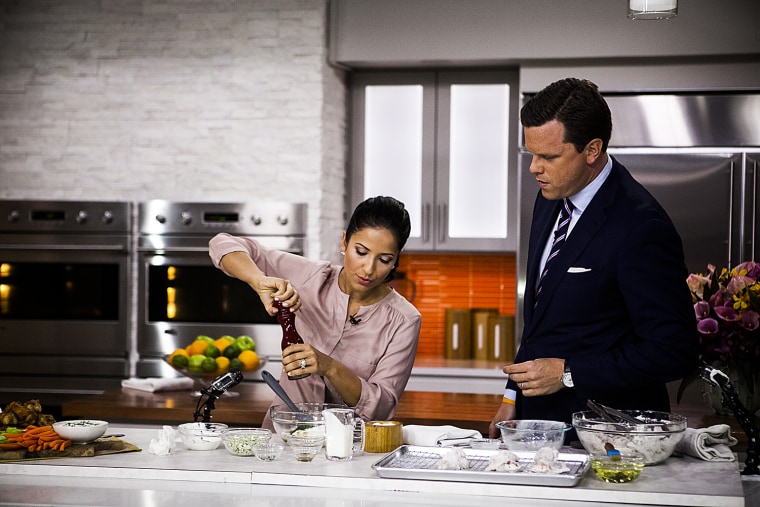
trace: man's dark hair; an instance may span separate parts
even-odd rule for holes
[[[565,78],[549,85],[539,92],[522,107],[520,116],[523,127],[539,127],[554,119],[565,127],[565,137],[563,141],[574,145],[575,149],[580,153],[592,139],[599,138],[603,141],[602,150],[606,152],[612,130],[611,113],[606,102],[599,92],[597,86],[590,81],[573,78]]]

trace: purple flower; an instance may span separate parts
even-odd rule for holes
[[[757,312],[750,310],[746,310],[742,315],[740,323],[741,327],[749,331],[753,331],[757,330],[760,322],[760,316]]]
[[[700,301],[694,304],[695,315],[698,321],[703,319],[709,317],[711,309],[709,303],[704,301]]]
[[[697,329],[700,334],[707,335],[712,335],[717,333],[719,329],[718,321],[712,318],[705,318],[697,322]]]
[[[738,314],[732,307],[728,306],[719,306],[714,308],[715,312],[719,318],[725,321],[730,322],[734,322],[738,320]]]

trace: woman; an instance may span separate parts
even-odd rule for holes
[[[410,234],[410,218],[403,204],[395,199],[381,196],[367,199],[357,206],[342,237],[340,248],[344,259],[343,266],[335,266],[326,261],[315,261],[293,254],[263,247],[253,239],[220,234],[210,240],[210,255],[214,264],[227,274],[247,283],[258,295],[270,314],[277,313],[272,301],[279,300],[291,312],[297,312],[296,327],[305,343],[290,346],[283,351],[283,371],[280,384],[295,402],[344,403],[353,407],[359,416],[366,420],[393,418],[410,375],[416,351],[422,316],[409,302],[387,285],[398,265],[399,254]],[[286,377],[310,372],[308,377],[292,381]],[[268,413],[262,426],[272,429]]]

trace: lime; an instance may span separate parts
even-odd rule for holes
[[[241,351],[239,347],[234,343],[229,344],[224,350],[223,355],[228,358],[230,359],[237,358]]]
[[[244,364],[241,360],[237,358],[234,358],[230,360],[229,368],[231,369],[236,368],[242,370],[244,369]]]
[[[215,358],[219,356],[220,355],[220,351],[218,347],[214,344],[209,344],[206,349],[205,354],[206,357]]]
[[[189,362],[189,358],[185,355],[179,354],[175,354],[171,359],[171,364],[174,368],[181,369],[188,367]]]
[[[204,372],[208,372],[208,373],[216,371],[217,367],[217,364],[214,358],[210,357],[206,357],[203,362],[201,367]]]
[[[207,357],[201,354],[195,354],[190,357],[188,363],[187,367],[189,371],[194,372],[199,372],[197,373],[203,372],[203,364]]]

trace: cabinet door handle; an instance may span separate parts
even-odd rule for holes
[[[439,243],[445,243],[447,236],[447,206],[444,202],[438,206],[438,218],[437,216],[439,227]]]
[[[733,161],[730,162],[729,179],[729,203],[728,226],[728,256],[727,258],[728,264],[726,265],[731,266],[735,264],[732,258],[732,237],[734,232],[733,227],[734,201],[734,175],[735,165]],[[741,238],[742,234],[740,230],[740,239],[739,258],[741,259],[742,256],[741,251]]]
[[[748,260],[754,259],[755,253],[757,218],[757,204],[760,197],[758,185],[758,169],[760,169],[758,162],[753,159],[752,168],[752,197],[751,202],[752,206],[750,236],[750,256]]]
[[[423,207],[422,228],[422,239],[423,243],[428,243],[430,236],[430,214],[431,216],[430,207],[430,203],[426,203]]]

